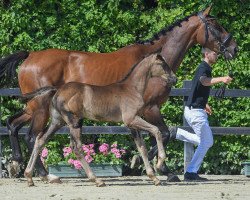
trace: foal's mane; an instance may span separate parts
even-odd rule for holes
[[[148,57],[153,54],[158,53],[159,53],[162,48],[162,47],[158,49],[157,50],[146,55],[139,61],[132,66],[130,70],[124,78],[117,82],[118,83],[120,83],[126,80],[134,70],[139,64],[139,63],[143,61],[143,58],[144,60],[147,56]],[[158,55],[162,56],[159,54],[158,54]]]
[[[197,13],[194,13],[182,19],[179,19],[177,20],[169,26],[164,28],[157,33],[151,38],[147,40],[142,41],[140,40],[135,43],[139,44],[143,44],[143,45],[147,44],[151,43],[149,44],[154,44],[154,40],[155,41],[159,40],[160,37],[164,35],[166,35],[167,32],[170,32],[177,26],[181,27],[182,25],[180,24],[184,21],[188,21],[190,17],[195,16],[197,16]]]

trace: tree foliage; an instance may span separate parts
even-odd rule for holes
[[[250,3],[246,0],[237,1],[233,0],[224,1],[212,0],[199,1],[195,0],[180,0],[176,1],[170,0],[137,0],[133,1],[127,0],[86,0],[82,1],[68,0],[13,0],[11,1],[2,1],[0,8],[0,53],[1,57],[20,50],[36,51],[49,48],[55,48],[96,52],[110,52],[135,42],[140,39],[148,39],[165,27],[170,25],[175,21],[203,9],[213,3],[212,15],[216,16],[218,20],[228,31],[232,33],[239,46],[240,51],[236,59],[232,61],[235,80],[227,87],[241,89],[249,89],[250,80],[249,57],[250,37],[249,32],[250,22],[249,13]],[[227,136],[225,137],[215,137],[215,145],[209,152],[202,170],[209,173],[240,173],[240,162],[246,158],[250,140],[248,136]],[[210,118],[210,126],[250,126],[250,98],[227,98],[223,101],[218,101],[210,97],[210,104],[213,108],[213,114]],[[200,47],[196,46],[191,49],[186,56],[177,73],[179,81],[176,87],[182,87],[182,80],[191,80],[195,70],[201,59]],[[166,123],[170,125],[182,125],[183,103],[182,98],[173,97],[162,106],[162,112],[165,117]],[[1,106],[3,124],[6,118],[23,107],[17,100],[3,97]],[[174,168],[183,168],[180,158],[182,143],[172,143],[168,149],[170,165]],[[222,57],[215,66],[213,72],[213,76],[224,76],[229,72]]]

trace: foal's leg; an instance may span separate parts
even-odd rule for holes
[[[71,140],[72,138],[75,144],[74,146],[73,144],[75,154],[77,158],[81,163],[84,170],[85,170],[86,174],[88,177],[90,181],[95,182],[97,187],[101,187],[105,186],[105,184],[102,180],[97,178],[93,172],[89,165],[86,161],[84,157],[83,150],[82,151],[81,134],[81,126],[79,127],[74,127],[71,125],[70,124],[70,128]]]
[[[33,113],[33,116],[28,133],[25,136],[25,141],[26,141],[29,152],[31,154],[34,147],[35,142],[36,138],[39,133],[44,132],[48,119],[49,114],[49,110],[47,109],[42,108],[37,110]],[[39,156],[36,161],[35,167],[42,181],[47,181],[50,183],[61,183],[60,178],[52,174],[48,174],[48,173],[43,164],[41,160],[40,156]]]
[[[146,146],[143,139],[141,134],[138,131],[131,129],[131,133],[137,147],[137,148],[141,155],[145,166],[146,172],[149,178],[153,181],[155,185],[160,185],[160,180],[156,177],[152,168],[150,165],[147,155],[147,151]]]
[[[125,117],[124,122],[127,126],[128,126],[134,129],[139,129],[143,130],[148,131],[156,138],[158,149],[158,162],[156,166],[157,170],[161,170],[160,169],[163,164],[166,157],[165,151],[163,145],[161,132],[159,130],[156,126],[152,125],[144,120],[140,117],[139,116],[135,116],[131,121],[131,118],[126,119]]]
[[[39,156],[39,154],[41,151],[44,145],[48,140],[50,136],[56,132],[57,130],[63,126],[63,122],[60,118],[60,117],[57,112],[57,114],[53,119],[52,117],[52,121],[50,125],[45,134],[41,133],[36,137],[34,148],[33,150],[27,166],[25,170],[24,175],[27,179],[29,187],[34,185],[32,178],[32,174],[35,166],[36,161]],[[53,117],[53,115],[51,116]]]

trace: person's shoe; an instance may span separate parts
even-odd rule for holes
[[[136,167],[138,167],[142,162],[142,160],[140,156],[138,155],[134,155],[131,161],[131,163],[130,168],[133,169]]]
[[[184,175],[184,180],[187,181],[207,181],[208,179],[207,178],[203,178],[201,177],[196,173],[190,172],[186,172]]]
[[[169,127],[170,136],[169,137],[169,141],[174,140],[176,139],[177,129],[177,127],[175,126],[171,126],[173,127]]]

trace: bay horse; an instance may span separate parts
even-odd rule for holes
[[[24,95],[22,99],[28,100],[45,95],[46,96],[50,95],[53,96],[50,111],[51,122],[45,132],[39,134],[35,142],[34,148],[28,164],[24,174],[28,181],[29,187],[34,185],[32,177],[34,166],[37,158],[48,138],[66,123],[70,130],[70,136],[73,143],[73,148],[77,158],[81,163],[88,177],[91,181],[95,182],[97,186],[105,186],[104,182],[96,177],[89,166],[84,157],[81,140],[82,128],[82,119],[89,119],[97,121],[122,122],[128,127],[137,130],[142,130],[150,132],[156,138],[158,149],[158,160],[157,167],[160,169],[166,157],[162,141],[162,135],[157,127],[147,122],[141,118],[143,108],[145,105],[143,97],[149,78],[153,77],[157,77],[164,80],[169,85],[173,85],[176,81],[176,76],[167,65],[160,55],[156,54],[152,54],[144,59],[130,71],[128,75],[122,81],[106,86],[97,86],[76,82],[70,82],[65,84],[58,89],[51,86],[47,86],[29,94]],[[153,181],[155,185],[159,185],[160,181],[155,175],[148,160],[146,147],[142,137],[135,134],[133,137],[137,147],[142,156],[146,169],[147,174]]]
[[[162,48],[161,54],[167,63],[175,73],[180,65],[187,51],[196,44],[206,47],[216,52],[224,54],[227,59],[231,59],[236,55],[237,49],[237,45],[228,32],[217,22],[215,18],[209,15],[211,8],[210,6],[203,11],[185,18],[175,23],[157,34],[150,40],[138,43],[124,47],[114,52],[108,53],[94,53],[54,49],[32,52],[18,52],[0,60],[0,75],[2,84],[6,83],[11,78],[7,75],[11,75],[21,61],[25,60],[19,68],[18,76],[19,84],[22,94],[29,93],[42,87],[49,86],[59,87],[65,83],[73,81],[99,86],[103,86],[120,81],[124,77],[134,64],[142,60],[144,56],[161,48]],[[30,151],[32,150],[35,138],[43,130],[47,123],[49,116],[49,105],[50,99],[44,96],[33,101],[27,103],[25,110],[12,116],[7,120],[12,150],[13,166],[15,166],[22,160],[22,156],[20,146],[18,139],[18,130],[27,123],[31,122],[30,128],[25,137]],[[146,105],[143,111],[144,118],[148,122],[157,126],[165,136],[167,143],[169,136],[169,130],[162,117],[160,111],[160,107],[168,98],[171,88],[165,82],[158,78],[150,78],[144,94],[144,100]],[[48,179],[47,172],[38,158],[37,166],[38,172],[44,179]]]

